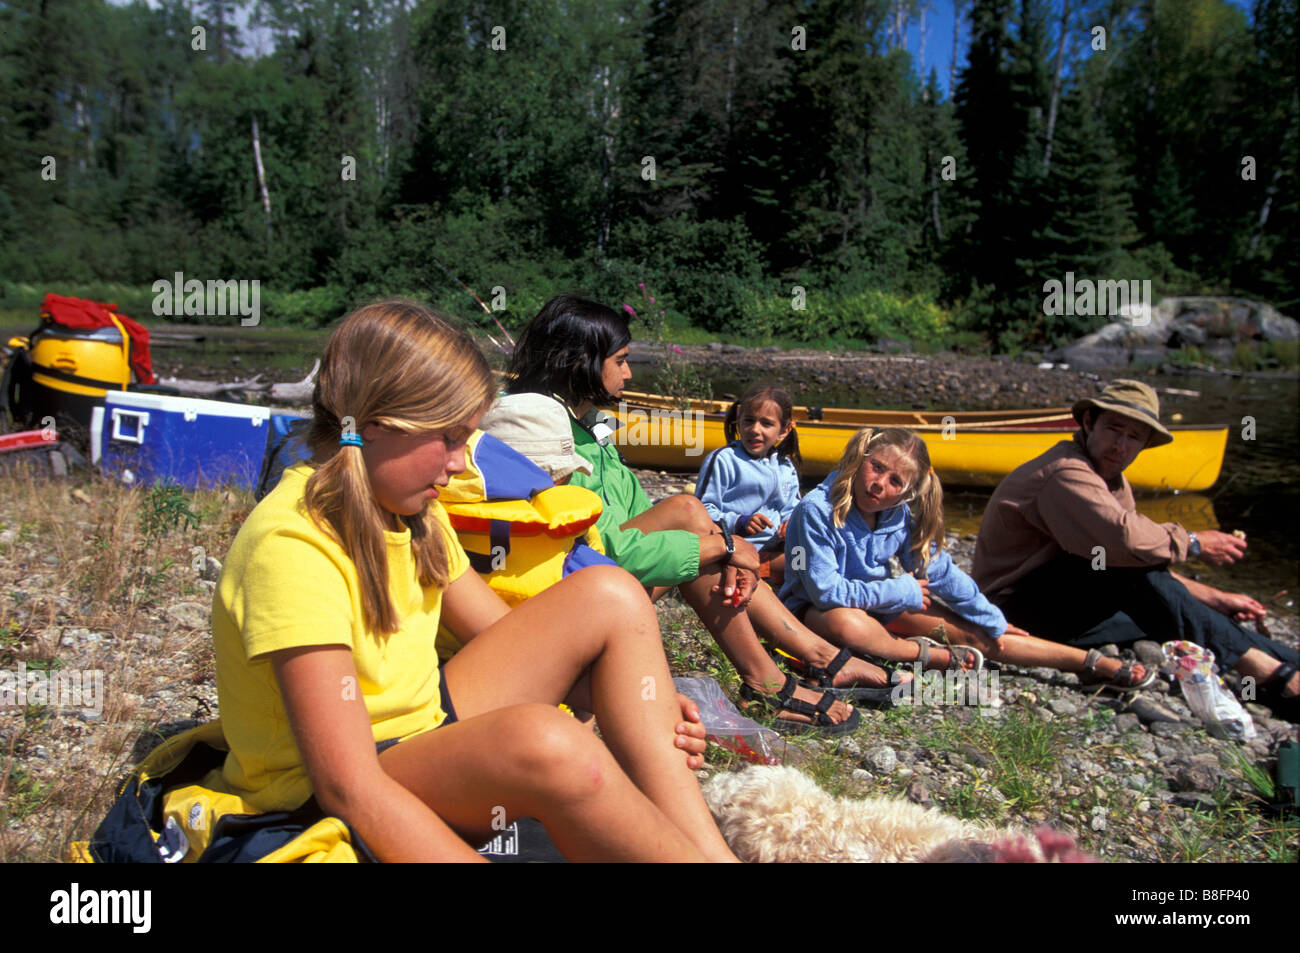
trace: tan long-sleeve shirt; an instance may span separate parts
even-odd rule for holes
[[[974,555],[972,576],[986,596],[997,603],[1013,593],[1017,581],[1063,552],[1093,560],[1098,554],[1095,547],[1101,546],[1106,566],[1122,567],[1149,566],[1179,562],[1187,558],[1190,541],[1187,531],[1177,523],[1158,523],[1138,514],[1130,484],[1122,474],[1110,485],[1097,473],[1083,449],[1080,430],[1073,440],[1060,442],[1045,453],[1017,468],[999,485],[985,511]]]

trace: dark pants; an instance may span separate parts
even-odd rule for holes
[[[999,604],[1009,621],[1037,636],[1083,648],[1129,643],[1142,639],[1158,641],[1187,640],[1211,649],[1222,670],[1232,669],[1248,649],[1257,648],[1275,659],[1300,665],[1300,653],[1241,626],[1195,599],[1167,569],[1114,567],[1094,571],[1089,559],[1063,554],[1018,581],[1015,592]]]

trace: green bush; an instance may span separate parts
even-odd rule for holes
[[[634,287],[638,280],[657,289],[676,311],[688,317],[691,324],[714,331],[736,331],[742,318],[746,289],[761,284],[761,252],[741,220],[696,222],[679,217],[658,223],[632,221],[615,237],[613,253],[624,281],[635,274],[637,279],[624,287]]]
[[[941,345],[951,330],[947,313],[927,297],[919,295],[905,298],[885,291],[863,291],[847,294],[805,287],[804,308],[797,309],[794,293],[771,294],[750,290],[742,294],[742,327],[746,336],[756,339],[787,338],[799,341],[853,341],[870,342],[885,338],[905,339],[920,344]]]
[[[267,323],[299,327],[318,328],[326,326],[349,311],[349,299],[344,289],[334,286],[325,286],[298,291],[278,291],[264,288],[260,289],[261,319]]]

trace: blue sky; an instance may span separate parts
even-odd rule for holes
[[[932,68],[937,71],[940,86],[950,97],[949,72],[953,48],[954,0],[932,0],[926,14],[924,33],[924,57],[922,61],[922,30],[918,16],[907,26],[906,47],[912,55],[914,66],[923,83]],[[958,46],[958,70],[964,65],[966,44],[969,38],[969,26],[967,18],[962,16]],[[251,36],[244,30],[245,40],[252,48],[249,52],[262,53],[270,52],[267,36]],[[1244,11],[1249,18],[1252,8],[1252,0],[1225,0],[1230,4]],[[247,10],[241,10],[237,18],[242,28],[247,23]],[[126,5],[133,0],[107,0],[116,5]],[[155,0],[145,0],[151,7],[157,5]],[[970,0],[964,0],[963,7],[969,9]],[[1050,28],[1055,32],[1055,21]],[[1081,33],[1080,44],[1085,39]]]

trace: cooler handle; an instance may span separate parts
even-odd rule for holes
[[[142,445],[144,441],[144,431],[149,422],[150,414],[145,411],[135,411],[122,408],[113,408],[111,413],[112,419],[112,431],[111,436],[113,440]],[[128,418],[134,419],[135,427],[135,433],[123,433],[122,428],[122,421]]]

